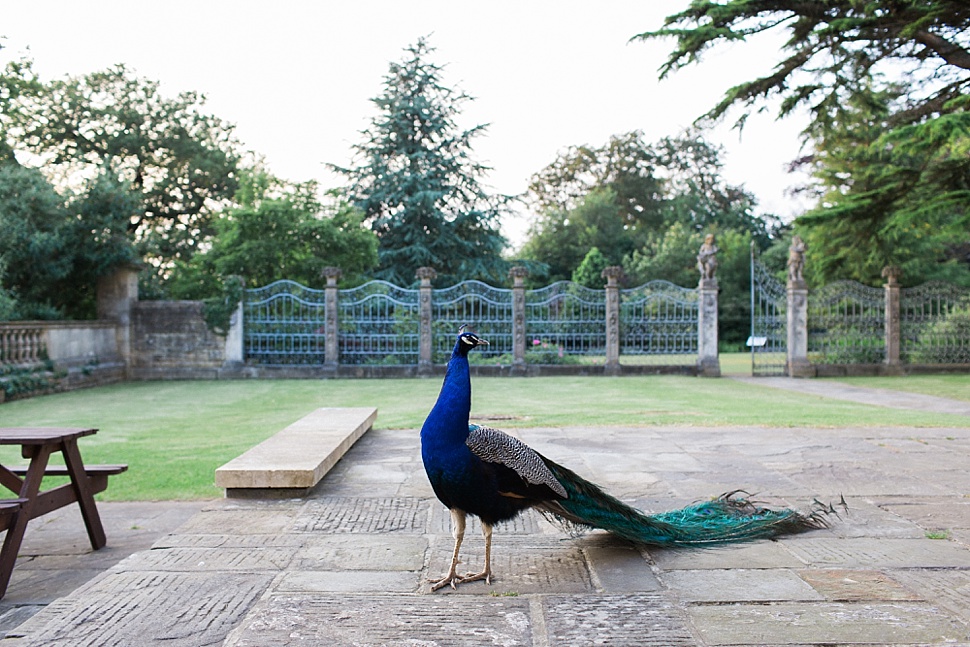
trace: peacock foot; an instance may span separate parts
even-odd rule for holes
[[[431,584],[431,591],[433,592],[450,585],[453,589],[457,590],[457,585],[459,584],[483,580],[490,585],[491,583],[490,579],[491,575],[490,571],[483,571],[479,573],[469,573],[463,576],[458,575],[453,571],[447,574],[442,578],[437,580],[432,578],[428,580]]]
[[[457,584],[462,582],[462,579],[454,573],[449,573],[442,578],[437,580],[433,578],[429,578],[428,582],[432,583],[431,588],[432,593],[446,586],[450,585],[453,589],[457,589]]]
[[[491,574],[489,570],[483,570],[482,572],[476,573],[468,573],[463,577],[459,579],[459,583],[464,583],[476,581],[485,580],[486,584],[489,585],[491,584],[490,578]]]

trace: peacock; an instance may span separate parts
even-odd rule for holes
[[[543,456],[519,440],[493,428],[470,424],[471,388],[468,352],[489,342],[461,326],[439,395],[421,430],[421,453],[427,476],[438,499],[450,510],[454,545],[449,571],[440,579],[432,580],[432,591],[457,584],[482,580],[491,584],[491,540],[494,525],[512,519],[530,507],[573,526],[602,529],[634,543],[653,546],[695,546],[765,538],[824,527],[827,521],[818,511],[807,515],[791,509],[767,509],[754,504],[739,490],[674,511],[650,515],[629,506],[568,469]],[[485,562],[481,572],[457,575],[459,556],[468,514],[479,517],[485,542]]]

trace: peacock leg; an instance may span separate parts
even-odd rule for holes
[[[456,584],[465,581],[457,575],[457,566],[459,562],[459,553],[465,531],[466,521],[466,516],[465,512],[452,507],[451,511],[452,523],[452,533],[455,541],[453,554],[449,571],[444,577],[438,580],[431,579],[432,584],[431,588],[432,592],[449,585],[456,590]]]
[[[485,560],[483,570],[479,573],[470,573],[459,579],[459,583],[465,583],[484,579],[487,584],[491,584],[490,580],[491,572],[491,560],[490,555],[491,551],[492,529],[492,525],[482,521],[482,531],[485,542]]]

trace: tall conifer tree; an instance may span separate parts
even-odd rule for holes
[[[499,220],[511,198],[487,193],[478,180],[489,170],[471,158],[471,140],[485,130],[485,124],[463,131],[456,122],[462,104],[472,98],[461,91],[442,86],[441,67],[427,60],[434,50],[423,38],[407,48],[404,62],[391,63],[381,95],[372,100],[380,111],[363,133],[364,141],[354,147],[356,155],[354,168],[334,167],[349,179],[348,198],[362,210],[379,239],[380,264],[375,276],[400,285],[412,284],[418,267],[430,266],[438,272],[438,284],[447,284],[466,279],[503,280],[507,264],[500,257],[506,242],[499,231]]]

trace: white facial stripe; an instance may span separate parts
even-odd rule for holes
[[[470,338],[465,336],[463,336],[460,338],[462,342],[469,345],[473,345],[474,341]]]

